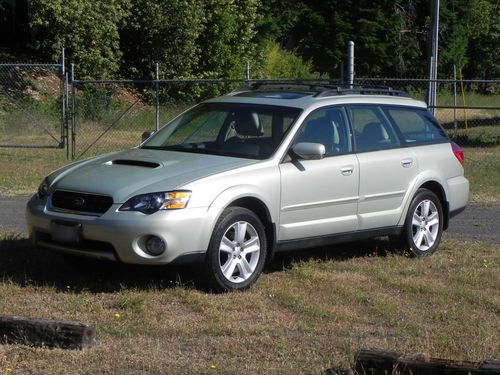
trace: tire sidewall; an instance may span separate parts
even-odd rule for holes
[[[267,256],[267,244],[265,230],[263,225],[258,217],[251,211],[247,209],[239,207],[228,207],[222,214],[216,224],[211,238],[207,254],[206,265],[208,276],[211,282],[211,286],[218,290],[226,291],[237,290],[243,290],[249,287],[255,282],[262,272]],[[236,283],[232,282],[225,277],[222,272],[219,261],[219,248],[222,238],[228,229],[235,223],[240,221],[245,221],[251,224],[255,229],[259,237],[260,245],[260,252],[257,266],[252,275],[246,280],[240,283]]]
[[[443,211],[441,202],[435,193],[427,189],[419,189],[412,200],[408,210],[405,222],[405,232],[404,237],[406,244],[413,255],[419,257],[429,255],[435,252],[439,245],[440,244],[443,231]],[[439,222],[438,232],[434,244],[427,250],[423,251],[419,249],[414,242],[413,237],[412,226],[413,214],[420,203],[426,200],[431,200],[438,210]]]

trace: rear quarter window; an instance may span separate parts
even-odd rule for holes
[[[404,142],[409,145],[414,144],[420,144],[446,142],[448,141],[448,137],[435,118],[425,109],[403,108],[386,108],[385,111],[399,130]]]

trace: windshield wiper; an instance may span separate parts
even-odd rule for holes
[[[215,149],[205,148],[199,148],[187,147],[176,145],[170,146],[146,146],[140,147],[144,149],[149,149],[167,151],[171,151],[192,153],[213,155],[239,158],[252,159],[260,159],[254,156],[244,154],[234,153],[230,153]]]

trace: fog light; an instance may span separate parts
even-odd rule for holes
[[[166,244],[165,243],[161,238],[154,236],[149,236],[146,241],[145,243],[146,247],[146,252],[150,255],[154,256],[158,256],[165,252],[166,248]]]

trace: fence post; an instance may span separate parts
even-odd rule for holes
[[[156,90],[156,110],[155,127],[155,131],[158,131],[160,127],[160,116],[159,97],[159,65],[160,64],[156,63],[156,80],[155,84]]]
[[[454,117],[454,136],[458,135],[457,134],[458,129],[457,122],[456,110],[457,104],[457,79],[456,64],[453,64],[453,77],[454,81],[453,81],[454,101],[453,115]]]
[[[70,149],[69,128],[69,119],[67,115],[68,114],[70,109],[69,106],[69,76],[67,71],[65,74],[64,80],[65,84],[65,129],[66,133],[65,137],[66,141],[66,152],[67,160],[70,160]]]
[[[433,0],[432,11],[432,22],[433,24],[432,29],[431,52],[429,70],[429,82],[428,105],[431,110],[431,112],[434,116],[436,113],[437,95],[437,76],[438,54],[439,26],[439,12],[440,4],[439,0]]]
[[[60,148],[64,148],[67,144],[67,133],[66,110],[66,106],[65,102],[66,100],[65,71],[65,50],[66,49],[62,48],[61,63],[61,70],[60,74],[61,84],[61,135]]]
[[[245,83],[249,84],[250,78],[250,62],[248,61],[246,62],[245,71],[245,78],[247,82]]]
[[[76,152],[76,116],[76,86],[74,76],[74,65],[72,62],[71,67],[71,86],[72,108],[72,112],[71,139],[71,159],[74,160]]]
[[[348,45],[348,52],[347,50],[348,58],[348,73],[347,71],[348,79],[348,84],[349,88],[353,89],[354,79],[354,42],[349,40]]]

